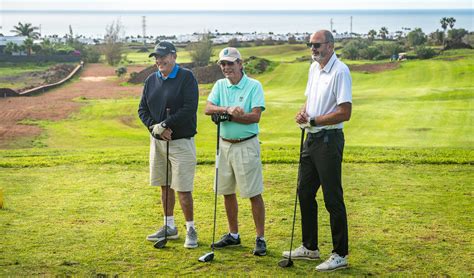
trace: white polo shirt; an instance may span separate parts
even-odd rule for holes
[[[313,62],[310,67],[307,85],[305,95],[307,98],[306,109],[306,113],[312,118],[330,113],[336,110],[337,105],[348,102],[352,104],[352,82],[349,69],[345,64],[338,59],[334,52],[332,56],[324,68],[321,68],[318,62]],[[323,129],[343,129],[343,122],[333,125],[310,127],[307,132],[315,133]]]

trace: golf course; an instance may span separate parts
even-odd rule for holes
[[[198,162],[193,193],[196,229],[199,237],[199,248],[184,249],[185,223],[178,201],[175,208],[175,217],[180,237],[169,241],[164,249],[156,249],[145,237],[159,228],[163,222],[159,188],[149,186],[149,134],[137,116],[142,85],[132,85],[113,75],[103,81],[120,91],[110,91],[107,97],[76,94],[70,102],[79,107],[65,118],[48,120],[32,117],[21,120],[20,124],[41,129],[39,136],[16,138],[0,149],[0,189],[3,194],[3,206],[0,210],[0,276],[78,276],[101,277],[130,276],[291,276],[433,276],[472,277],[474,248],[473,198],[474,194],[474,50],[450,50],[428,60],[411,59],[397,63],[396,67],[377,71],[351,70],[353,89],[352,118],[344,124],[345,142],[343,172],[343,184],[349,224],[349,268],[331,273],[317,273],[314,267],[322,261],[295,260],[292,268],[279,268],[282,251],[289,249],[298,165],[300,130],[293,119],[305,100],[304,94],[310,63],[297,58],[311,55],[305,45],[283,45],[241,48],[243,59],[254,56],[272,61],[272,67],[264,73],[252,76],[262,83],[265,94],[266,109],[260,120],[260,139],[265,192],[267,256],[258,257],[251,254],[255,241],[255,230],[249,200],[239,198],[239,230],[242,240],[242,247],[216,250],[214,260],[209,263],[198,262],[198,258],[209,251],[212,239],[214,195],[213,191],[216,138],[216,125],[203,113],[211,84],[201,84],[198,114],[198,133],[195,138]],[[320,248],[322,259],[326,259],[333,249],[328,216],[320,190],[317,196],[319,206]],[[228,231],[223,199],[220,195],[217,207],[216,239]],[[76,76],[72,81],[42,95],[27,98],[31,101],[49,95],[67,92],[87,81]],[[131,64],[154,63],[144,53],[128,53]],[[299,210],[296,216],[294,248],[302,242]],[[178,63],[189,62],[189,53],[178,51]],[[364,65],[382,62],[342,60],[349,65]],[[8,98],[0,100],[0,108],[8,103]]]

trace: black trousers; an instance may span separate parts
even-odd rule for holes
[[[301,162],[300,175],[300,182],[298,186],[298,196],[300,200],[303,245],[310,250],[318,250],[318,205],[315,197],[320,186],[322,186],[325,206],[330,215],[330,222],[332,237],[333,247],[332,251],[343,257],[348,254],[348,233],[346,209],[344,202],[341,178],[341,167],[343,155],[344,141],[344,135],[341,129],[335,130],[322,131],[315,134],[309,133],[304,143]]]

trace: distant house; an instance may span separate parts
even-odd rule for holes
[[[24,42],[27,38],[27,36],[0,36],[0,53],[3,54],[4,52],[4,48],[6,47],[7,43],[12,42],[17,45],[19,46],[23,45]],[[19,53],[13,53],[13,55],[25,55],[27,54]]]

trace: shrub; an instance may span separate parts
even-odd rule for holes
[[[421,59],[428,59],[434,57],[436,54],[435,50],[431,48],[422,45],[415,48],[415,52],[418,58]]]
[[[424,44],[427,40],[425,33],[423,32],[421,28],[416,28],[407,34],[407,41],[409,46],[414,47]]]
[[[291,44],[297,44],[298,43],[295,37],[296,36],[290,36],[288,39],[288,43]]]
[[[435,45],[441,45],[443,44],[444,36],[444,32],[437,29],[437,30],[429,34],[429,40],[430,44]]]
[[[405,52],[405,48],[403,46],[396,42],[391,42],[383,45],[383,48],[382,53],[384,56],[391,57],[392,55],[396,55],[401,52]]]
[[[263,40],[259,39],[256,39],[255,42],[255,46],[262,46],[263,44]]]
[[[98,63],[100,59],[100,55],[101,55],[99,51],[96,47],[92,46],[88,46],[83,48],[82,53],[83,60],[88,63]]]
[[[260,74],[268,70],[268,69],[272,69],[273,63],[270,61],[266,59],[252,56],[253,57],[248,57],[250,58],[245,61],[245,72],[251,74]]]
[[[123,27],[119,21],[115,22],[112,22],[112,24],[107,26],[106,28],[105,43],[102,49],[105,56],[106,60],[109,65],[117,65],[121,61],[122,57],[122,45],[120,42],[119,37],[122,33]]]
[[[190,52],[191,58],[193,62],[196,66],[204,66],[208,65],[213,52],[212,42],[209,34],[204,34],[198,42],[188,45],[188,48]]]
[[[127,73],[127,68],[125,67],[120,67],[115,70],[116,75],[120,77],[121,76]]]
[[[473,46],[474,46],[474,33],[469,33],[471,34],[467,34],[462,38],[462,42],[468,45]]]
[[[237,38],[233,38],[229,40],[228,45],[230,47],[240,47],[241,45],[240,40],[239,42]]]
[[[345,58],[353,60],[362,58],[361,57],[361,55],[360,51],[368,48],[370,44],[371,43],[367,40],[357,39],[353,40],[349,40],[344,42],[344,45],[342,51],[342,56]]]
[[[364,49],[359,50],[359,54],[360,58],[364,59],[373,60],[378,56],[379,56],[381,52],[377,47],[371,46]]]

